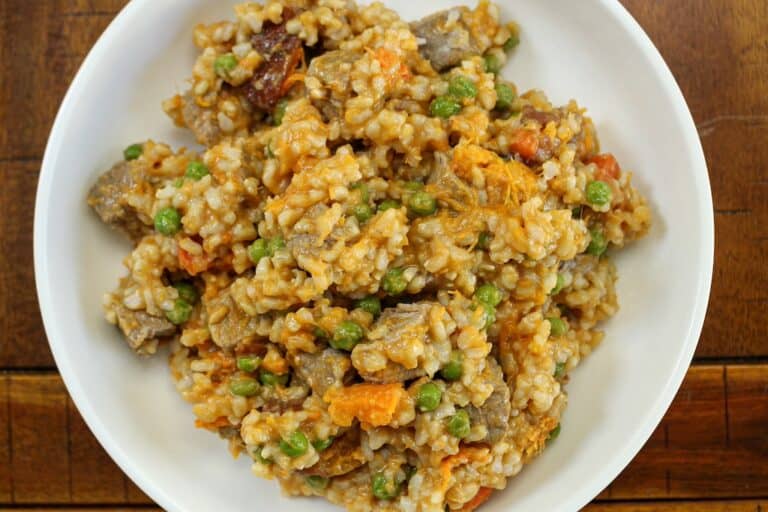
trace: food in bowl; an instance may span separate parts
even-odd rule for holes
[[[257,476],[277,479],[288,495],[320,495],[350,510],[472,510],[507,483],[559,433],[569,372],[604,338],[598,323],[617,312],[616,271],[609,254],[647,232],[650,210],[612,154],[601,152],[593,123],[575,102],[555,108],[539,90],[521,93],[498,73],[518,42],[518,26],[501,24],[497,7],[483,0],[474,9],[456,7],[408,24],[380,3],[362,7],[346,1],[273,0],[236,6],[236,20],[195,27],[194,42],[200,48],[189,90],[162,105],[177,125],[190,129],[205,150],[178,149],[151,140],[125,148],[124,159],[100,176],[87,200],[104,222],[126,233],[135,246],[125,261],[129,273],[105,299],[107,318],[121,329],[129,346],[139,354],[154,354],[161,342],[171,345],[170,367],[180,394],[193,405],[197,425],[228,439],[231,452],[250,456]]]

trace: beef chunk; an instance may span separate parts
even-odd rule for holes
[[[342,385],[349,382],[353,373],[350,359],[340,352],[330,348],[315,354],[303,353],[293,356],[292,365],[300,378],[310,386],[314,394],[322,398],[329,388]]]
[[[177,329],[175,325],[166,319],[148,314],[144,311],[136,311],[129,309],[121,304],[114,304],[114,311],[117,317],[118,326],[124,334],[127,342],[132,349],[140,353],[153,352],[158,339],[170,336],[175,334]]]
[[[433,14],[411,24],[411,28],[415,35],[425,41],[420,47],[420,53],[425,59],[429,60],[435,70],[440,71],[457,65],[463,60],[480,52],[478,46],[472,37],[468,28],[461,19],[461,14],[465,8],[457,7]]]
[[[336,438],[331,446],[319,454],[319,462],[303,471],[308,475],[314,475],[329,478],[346,474],[364,465],[366,461],[361,448],[359,427],[354,427],[340,436]]]
[[[502,439],[506,433],[509,422],[509,417],[511,410],[510,391],[505,381],[501,368],[494,358],[488,358],[483,378],[488,379],[493,383],[494,390],[482,406],[476,407],[471,405],[466,408],[473,425],[480,424],[485,425],[488,433],[485,440],[490,443],[496,443]]]
[[[147,234],[151,232],[151,228],[141,221],[135,209],[127,203],[126,195],[136,184],[136,171],[133,167],[137,164],[123,161],[115,165],[105,173],[101,175],[90,191],[87,199],[88,203],[105,223],[127,234],[132,240],[137,241]]]
[[[209,331],[214,342],[220,347],[225,348],[233,347],[242,341],[255,335],[258,328],[258,318],[250,316],[235,303],[228,288],[214,298],[207,301],[205,305],[208,317],[217,320],[213,323],[209,322]],[[221,320],[215,317],[225,314]]]

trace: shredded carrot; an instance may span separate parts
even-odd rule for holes
[[[210,422],[204,422],[198,418],[195,422],[195,426],[198,428],[213,429],[217,429],[223,427],[229,426],[230,423],[226,416],[221,416]]]
[[[523,157],[528,159],[534,157],[538,149],[539,143],[537,134],[530,130],[521,129],[513,132],[509,146],[510,150],[521,155]]]
[[[395,68],[397,71],[397,76],[406,81],[410,79],[411,75],[410,71],[407,65],[401,61],[397,54],[385,48],[381,47],[372,53],[385,72],[390,72]]]
[[[600,180],[613,179],[617,179],[620,177],[621,169],[615,157],[610,153],[601,154],[595,155],[586,160],[586,163],[593,163],[598,167],[595,177]]]
[[[440,464],[441,488],[441,492],[445,493],[448,489],[451,479],[451,475],[454,468],[468,463],[473,461],[477,461],[481,460],[488,455],[489,451],[488,447],[474,447],[462,446],[457,454],[449,456],[442,460]]]
[[[283,84],[283,88],[287,91],[293,83],[303,81],[307,76],[303,73],[299,72],[295,72],[288,77]]]
[[[183,249],[179,248],[178,253],[179,265],[191,275],[196,275],[208,269],[210,263],[205,255],[192,255]]]
[[[481,487],[475,496],[460,509],[461,512],[469,512],[473,511],[488,500],[493,493],[493,489],[486,487]]]
[[[363,423],[375,426],[382,426],[390,424],[398,407],[407,394],[400,383],[382,384],[373,384],[365,383],[339,389],[331,389],[324,395],[324,400],[330,403],[328,410],[333,422],[340,426],[351,426],[354,418],[358,419]]]

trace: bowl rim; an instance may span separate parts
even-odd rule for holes
[[[642,52],[659,79],[664,92],[674,104],[673,114],[684,128],[683,136],[693,165],[693,180],[699,205],[700,253],[703,271],[699,274],[692,312],[687,328],[687,334],[674,366],[653,406],[643,415],[642,420],[622,448],[614,453],[611,462],[590,475],[583,485],[564,499],[564,510],[579,510],[595,497],[623,470],[640,450],[661,420],[681,385],[698,343],[707,309],[711,285],[714,259],[714,213],[707,165],[694,120],[679,86],[659,51],[639,24],[618,0],[595,0],[614,18]],[[107,41],[129,26],[132,18],[150,6],[152,0],[129,0],[97,40],[78,70],[61,104],[52,127],[44,154],[37,189],[35,204],[33,246],[36,287],[41,314],[48,341],[58,370],[75,405],[93,434],[122,471],[165,510],[183,512],[181,506],[172,495],[146,477],[144,471],[133,463],[130,455],[114,440],[77,376],[75,366],[63,347],[65,338],[52,313],[55,308],[50,285],[50,276],[45,260],[49,250],[47,238],[49,215],[46,205],[53,190],[53,178],[62,143],[66,120],[73,114],[74,105],[83,94],[82,85],[95,70],[97,63],[106,52]]]

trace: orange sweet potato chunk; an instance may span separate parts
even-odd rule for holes
[[[362,423],[374,426],[383,426],[391,423],[401,401],[408,395],[400,383],[382,384],[375,384],[363,383],[339,389],[332,389],[327,392],[324,398],[329,404],[329,413],[333,422],[340,426],[351,426],[355,417]]]

